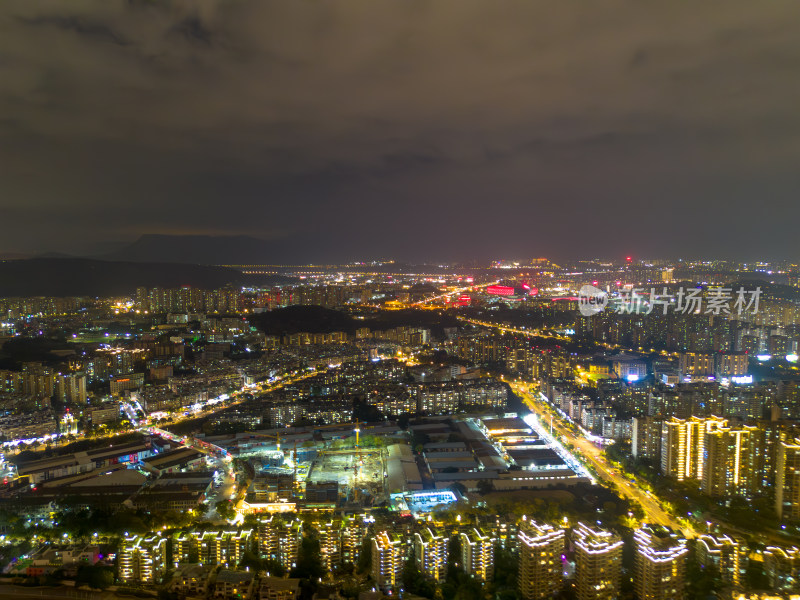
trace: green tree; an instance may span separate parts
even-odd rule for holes
[[[401,578],[406,591],[432,600],[436,592],[436,588],[433,583],[425,578],[420,571],[413,556],[410,556],[403,568]]]
[[[306,528],[298,550],[298,554],[296,566],[291,572],[291,576],[316,581],[322,577],[326,572],[321,561],[321,548],[317,532],[311,528]]]
[[[412,438],[411,445],[416,448],[430,442],[430,438],[428,434],[418,430],[412,431]]]
[[[721,588],[720,574],[717,568],[713,565],[701,565],[698,560],[695,544],[690,544],[690,551],[687,562],[686,579],[686,591],[689,598],[702,598],[715,597],[717,591]]]
[[[269,575],[276,577],[284,577],[286,574],[286,570],[284,566],[278,560],[270,558],[262,559],[263,570]]]
[[[482,479],[478,481],[477,486],[478,492],[483,495],[490,493],[495,490],[494,483],[490,480],[486,479]]]
[[[372,537],[370,536],[364,539],[361,546],[356,567],[357,571],[362,574],[367,574],[371,571],[372,565]]]
[[[455,600],[482,600],[484,593],[481,583],[476,579],[468,576],[465,574],[459,578],[459,581],[455,596]]]
[[[448,544],[448,568],[447,579],[457,580],[464,572],[461,563],[461,542],[460,535],[457,534],[450,537]]]
[[[443,600],[482,600],[484,596],[484,588],[481,582],[467,574],[464,570],[460,562],[461,552],[461,545],[460,536],[457,535],[450,538],[448,546],[448,556],[449,556],[447,576],[445,582],[440,587]]]
[[[448,487],[458,495],[462,496],[466,495],[467,491],[468,491],[466,487],[462,483],[458,482],[454,482]]]
[[[243,569],[249,569],[257,573],[264,570],[264,561],[249,549],[243,553],[238,566]]]
[[[494,550],[494,564],[495,568],[493,580],[493,585],[496,593],[511,590],[516,594],[517,582],[519,567],[518,557],[513,554],[508,550],[503,548],[498,543]]]
[[[76,576],[76,585],[87,585],[92,588],[103,590],[114,584],[114,575],[113,570],[109,567],[105,567],[97,565],[81,565],[78,569]]]
[[[224,499],[216,503],[215,506],[217,512],[221,518],[228,520],[232,519],[235,515],[235,511],[230,500]]]

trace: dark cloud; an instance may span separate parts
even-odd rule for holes
[[[181,35],[190,41],[210,45],[212,41],[212,33],[210,29],[206,27],[202,20],[196,16],[192,16],[184,19],[171,28],[170,32],[176,34]]]
[[[635,0],[572,4],[530,0],[487,2],[483,0],[295,2],[284,0],[7,0],[0,4],[0,201],[6,219],[33,226],[5,228],[0,251],[68,249],[76,244],[131,239],[144,232],[243,233],[281,240],[317,260],[377,254],[402,258],[601,253],[648,253],[788,256],[795,247],[792,223],[798,220],[796,158],[800,153],[798,5],[792,0],[762,4],[739,0],[692,3],[642,3]]]
[[[75,33],[84,36],[92,37],[102,41],[124,46],[129,43],[110,28],[100,23],[94,23],[75,16],[41,16],[39,17],[26,18],[22,17],[18,20],[25,25],[36,27],[52,27]]]

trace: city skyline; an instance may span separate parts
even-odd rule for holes
[[[59,251],[0,252],[0,261],[23,261],[33,259],[59,260],[70,259],[113,262],[152,263],[245,267],[271,266],[285,268],[316,266],[330,269],[371,265],[400,268],[411,266],[465,269],[500,269],[517,272],[547,264],[557,267],[589,268],[672,267],[704,268],[745,272],[749,270],[768,274],[794,272],[798,267],[797,261],[790,255],[771,258],[752,250],[740,258],[712,253],[704,255],[686,254],[676,250],[663,254],[613,254],[608,251],[575,255],[568,253],[559,254],[518,251],[502,254],[490,249],[486,253],[462,259],[440,260],[435,256],[410,259],[386,253],[359,252],[346,257],[328,254],[319,260],[304,260],[305,253],[295,253],[265,239],[247,235],[143,234],[134,240],[92,244],[72,253]]]
[[[100,589],[114,584],[141,587],[174,597],[185,595],[263,600],[305,600],[303,586],[393,595],[400,590],[433,600],[477,600],[487,595],[516,600],[543,598],[696,598],[727,589],[759,598],[800,589],[800,487],[796,473],[800,440],[800,299],[796,272],[786,276],[791,285],[764,284],[757,310],[723,310],[721,291],[742,273],[696,267],[707,288],[697,288],[695,309],[680,309],[683,288],[669,263],[569,271],[538,257],[533,276],[505,263],[461,273],[384,272],[371,263],[348,269],[289,268],[279,282],[213,287],[145,285],[140,272],[114,295],[0,297],[0,473],[0,507],[9,518],[4,541],[5,571],[31,585],[54,585],[61,576]],[[625,310],[625,296],[654,282],[674,311]],[[586,316],[579,310],[588,281],[607,288],[609,310]],[[161,265],[177,275],[179,265]]]
[[[327,0],[6,0],[0,3],[0,473],[0,587],[8,597],[156,597],[162,600],[655,600],[800,598],[800,267],[795,228],[800,219],[798,79],[800,6],[795,0],[752,1],[555,3],[538,0]]]

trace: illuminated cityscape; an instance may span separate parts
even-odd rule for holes
[[[709,592],[739,597],[800,592],[796,546],[800,540],[798,322],[784,311],[757,325],[752,315],[706,316],[706,327],[681,332],[687,322],[667,323],[646,307],[629,315],[623,304],[586,317],[581,312],[583,285],[599,281],[599,271],[542,260],[502,265],[401,268],[396,264],[335,266],[282,267],[282,283],[233,285],[217,290],[131,287],[130,296],[5,299],[2,357],[3,515],[18,515],[5,526],[6,573],[15,581],[46,582],[65,577],[92,588],[115,586],[182,596],[301,598],[307,582],[343,594],[413,594],[424,597],[495,593],[521,598],[691,598]],[[631,290],[704,268],[701,298],[710,302],[716,285],[734,288],[742,270],[710,272],[706,263],[665,265],[624,261],[606,266],[608,306],[626,302]],[[778,285],[763,283],[759,307],[770,307]],[[662,327],[664,337],[634,338],[629,334]],[[782,283],[782,299],[800,288]]]
[[[800,285],[797,66],[800,62],[800,2],[775,2],[615,3],[353,0],[84,0],[64,3],[6,0],[0,9],[0,598],[216,600],[800,600]]]

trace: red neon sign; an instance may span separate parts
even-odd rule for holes
[[[498,285],[493,285],[486,288],[487,293],[491,295],[508,296],[512,296],[514,293],[514,289],[513,287]]]

